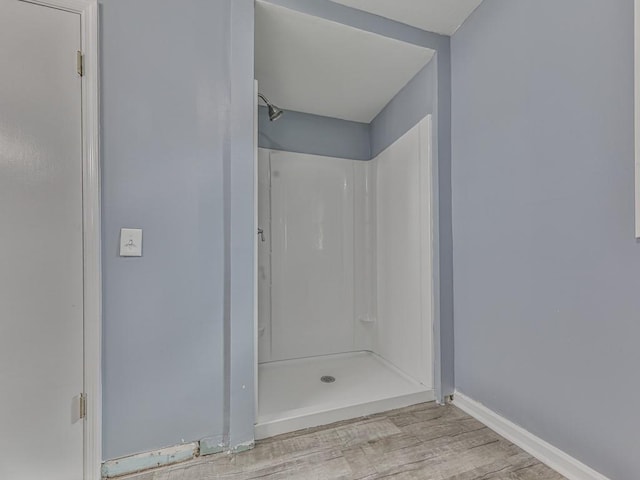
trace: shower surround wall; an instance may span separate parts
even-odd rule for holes
[[[433,187],[430,173],[431,155],[431,122],[429,116],[380,153],[368,166],[375,171],[376,182],[375,203],[375,230],[366,233],[375,237],[377,243],[375,264],[376,282],[375,298],[377,307],[376,322],[378,340],[375,351],[412,378],[429,387],[433,387],[433,351],[432,347],[433,305],[432,193]]]
[[[259,149],[259,225],[265,232],[264,242],[259,242],[259,362],[281,360],[362,350],[373,350],[374,344],[370,320],[376,317],[370,309],[373,302],[371,289],[375,287],[371,270],[374,258],[372,234],[364,230],[373,228],[372,163],[296,153]]]
[[[271,332],[272,360],[280,360],[330,354],[353,350],[354,328],[353,322],[354,312],[353,292],[354,288],[354,178],[356,174],[354,162],[339,159],[284,152],[274,152],[269,155],[271,166],[271,292]]]
[[[292,359],[366,350],[377,353],[404,373],[429,389],[433,389],[433,331],[431,198],[432,185],[429,173],[430,153],[430,116],[410,130],[371,162],[364,162],[261,149],[259,153],[260,199],[268,204],[260,206],[260,226],[270,236],[259,247],[259,280],[260,304],[259,327],[259,357],[261,362]]]

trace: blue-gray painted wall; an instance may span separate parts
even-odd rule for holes
[[[108,459],[204,438],[235,444],[252,439],[253,407],[253,93],[253,0],[100,0],[101,60],[103,239],[103,391],[103,459]],[[143,258],[118,257],[119,228],[139,227],[144,229]]]
[[[427,115],[432,113],[436,131],[433,136],[437,138],[437,99],[438,95],[437,68],[437,59],[434,59],[421,70],[384,108],[371,123],[371,149],[372,157],[376,157],[381,152],[397,140]],[[437,152],[437,148],[433,149]]]
[[[274,122],[269,121],[267,108],[261,106],[259,110],[259,121],[258,136],[259,146],[264,148],[358,160],[371,160],[370,131],[370,126],[367,124],[287,110],[284,115]]]
[[[454,389],[453,264],[451,209],[451,74],[450,41],[449,37],[425,31],[375,15],[334,3],[329,0],[265,0],[271,3],[312,15],[399,40],[433,49],[436,53],[434,65],[437,73],[437,113],[436,124],[438,158],[435,168],[438,180],[438,236],[436,240],[439,253],[439,295],[435,306],[439,310],[434,327],[435,378],[436,390],[439,397],[453,393]],[[393,135],[387,138],[372,141],[376,148],[381,148]]]
[[[452,39],[453,79],[453,186],[456,388],[609,477],[622,480],[640,478],[638,447],[640,382],[638,378],[640,326],[640,245],[634,238],[633,0],[486,0]]]

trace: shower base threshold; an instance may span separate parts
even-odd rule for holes
[[[262,439],[285,433],[405,407],[435,400],[434,390],[413,380],[379,356],[370,352],[356,352],[266,363],[259,365],[258,418],[255,428],[255,439]],[[321,377],[334,377],[335,381],[325,378]]]

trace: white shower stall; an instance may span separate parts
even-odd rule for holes
[[[260,148],[258,152],[258,309],[256,333],[258,356],[258,381],[256,438],[264,438],[286,432],[434,400],[433,344],[434,288],[432,129],[431,116],[427,116],[370,162]]]

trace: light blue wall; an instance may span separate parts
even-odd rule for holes
[[[259,146],[264,148],[359,160],[371,160],[370,141],[370,126],[366,124],[292,111],[288,111],[275,122],[269,122],[267,108],[261,106],[259,110]]]
[[[252,438],[246,427],[253,422],[253,333],[248,330],[253,321],[253,164],[252,141],[253,83],[253,1],[232,0],[102,0],[100,4],[101,23],[102,157],[103,179],[104,382],[103,457],[107,459],[208,437],[213,441],[242,441]],[[117,255],[120,227],[144,228],[143,258],[121,258]]]
[[[640,324],[640,244],[634,239],[633,0],[486,0],[452,39],[453,77],[453,185],[456,388],[613,479],[640,479],[638,448],[640,383],[638,379]]]
[[[371,145],[372,157],[376,157],[381,152],[397,140],[427,115],[433,114],[436,131],[434,133],[437,139],[437,98],[438,94],[437,69],[437,61],[435,58],[421,70],[385,107],[376,117],[371,124]]]
[[[381,17],[325,0],[266,0],[268,2],[374,33],[436,50],[434,65],[437,73],[437,135],[438,161],[435,169],[438,177],[439,200],[438,213],[438,237],[435,244],[439,251],[439,295],[435,302],[438,313],[434,327],[434,336],[436,373],[435,378],[436,390],[439,397],[452,393],[454,389],[453,284],[453,268],[451,206],[451,84],[450,41],[449,37],[425,31]],[[377,148],[387,140],[376,140]]]

